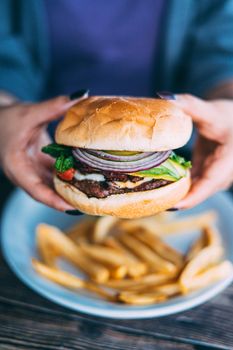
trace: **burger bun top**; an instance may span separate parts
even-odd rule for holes
[[[148,152],[162,151],[179,148],[186,144],[191,135],[192,129],[192,122],[190,116],[187,115],[171,101],[151,98],[143,98],[94,96],[81,100],[71,108],[67,112],[64,119],[60,122],[57,128],[55,138],[57,143],[75,147],[104,150],[120,150]]]

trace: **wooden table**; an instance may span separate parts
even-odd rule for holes
[[[154,319],[121,321],[93,317],[66,309],[44,299],[26,287],[18,280],[5,263],[3,257],[0,255],[0,350],[26,349],[31,350],[56,350],[74,350],[79,349],[96,350],[103,349],[128,350],[132,349],[149,350],[202,350],[233,349],[233,285],[209,302],[192,310],[168,317]],[[0,209],[12,187],[0,174]]]

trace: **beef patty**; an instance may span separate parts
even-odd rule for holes
[[[105,176],[106,181],[119,181],[123,182],[130,181],[134,183],[139,181],[143,178],[142,177],[131,175],[126,174],[113,171],[107,171],[103,170],[101,171],[98,169],[93,168],[83,163],[76,161],[75,167],[83,174],[99,173]]]
[[[99,198],[105,198],[111,195],[118,194],[122,194],[132,192],[146,191],[155,189],[166,185],[172,182],[170,181],[169,181],[161,179],[154,179],[150,181],[146,182],[143,183],[133,188],[120,188],[116,187],[113,183],[105,181],[100,182],[91,180],[82,180],[80,181],[73,178],[74,179],[68,183],[70,183],[82,192],[86,194],[88,198],[92,197]],[[142,178],[139,179],[142,180]]]
[[[82,192],[86,194],[89,198],[93,197],[98,198],[105,198],[111,195],[118,194],[122,194],[131,192],[135,192],[151,190],[164,186],[172,182],[161,179],[153,179],[150,181],[144,182],[139,185],[132,188],[120,188],[114,185],[114,181],[126,182],[129,181],[135,183],[142,180],[142,177],[121,173],[110,171],[101,171],[98,169],[93,168],[83,163],[76,161],[75,167],[80,173],[84,174],[89,174],[98,173],[104,175],[105,181],[83,180],[78,180],[74,178],[68,182]]]

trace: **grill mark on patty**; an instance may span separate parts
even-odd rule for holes
[[[150,181],[141,184],[133,188],[117,188],[110,182],[105,181],[101,182],[96,181],[92,180],[82,180],[80,181],[73,178],[73,180],[69,182],[71,184],[82,192],[86,194],[88,198],[94,197],[97,198],[105,198],[111,195],[128,193],[132,192],[136,192],[152,190],[166,185],[172,183],[172,181],[165,180],[161,179],[154,179]]]

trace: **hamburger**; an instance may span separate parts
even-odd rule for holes
[[[169,100],[146,98],[93,96],[83,99],[69,109],[64,118],[58,125],[55,136],[56,143],[46,146],[41,150],[55,158],[54,186],[57,192],[69,203],[82,212],[92,215],[110,215],[122,218],[135,218],[153,215],[172,207],[185,196],[190,187],[190,162],[177,155],[173,150],[183,146],[189,140],[192,130],[192,122],[190,117]]]

